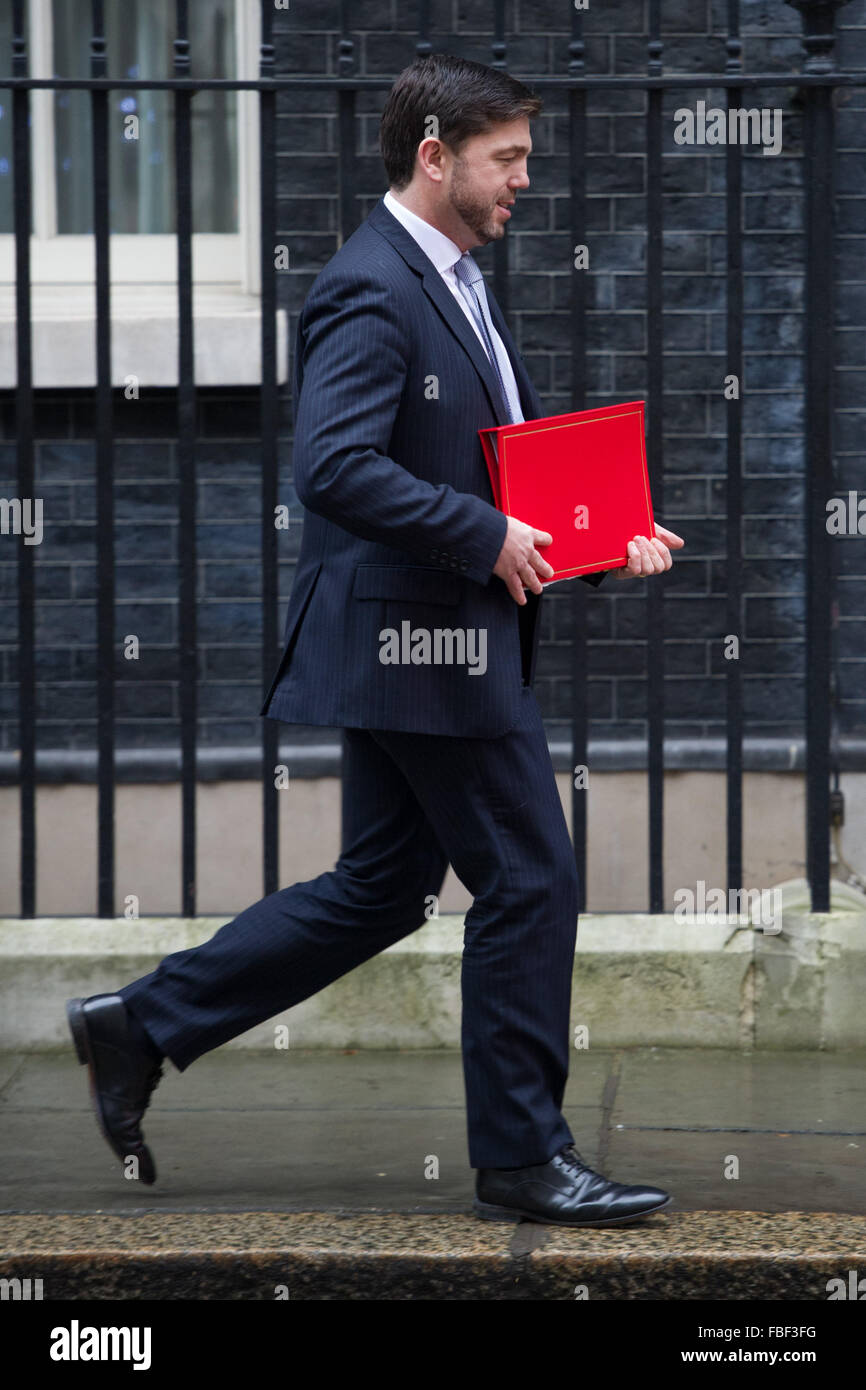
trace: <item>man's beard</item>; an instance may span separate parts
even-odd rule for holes
[[[473,193],[469,181],[463,176],[462,167],[457,161],[450,193],[451,205],[464,222],[481,241],[486,242],[498,239],[505,225],[505,221],[497,221],[495,205],[481,199]]]

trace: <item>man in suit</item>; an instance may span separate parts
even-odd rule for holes
[[[293,479],[306,519],[287,618],[284,653],[260,713],[286,722],[340,727],[344,732],[342,852],[333,870],[280,890],[248,908],[200,947],[169,955],[154,972],[112,994],[69,1002],[69,1018],[80,1060],[88,1065],[102,1129],[119,1158],[134,1157],[141,1181],[153,1182],[156,1170],[139,1125],[166,1056],[183,1072],[198,1056],[314,993],[425,923],[425,904],[440,891],[449,861],[474,898],[466,918],[462,974],[462,1041],[470,1165],[477,1170],[475,1210],[482,1217],[590,1226],[645,1217],[671,1200],[660,1188],[619,1184],[591,1171],[578,1153],[561,1108],[568,1067],[570,990],[579,902],[575,863],[533,688],[542,580],[554,573],[541,553],[552,537],[495,509],[477,430],[544,414],[542,404],[469,248],[501,238],[519,191],[528,187],[529,121],[541,104],[519,81],[490,67],[436,54],[406,68],[389,95],[380,131],[390,190],[317,277],[299,318],[295,358]],[[668,568],[679,538],[657,526],[657,538],[635,537],[622,575],[651,575]]]

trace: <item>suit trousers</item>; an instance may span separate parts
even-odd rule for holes
[[[462,1008],[461,1035],[470,1166],[511,1168],[543,1163],[573,1137],[560,1110],[568,1071],[571,984],[578,915],[577,871],[537,702],[531,686],[523,685],[518,722],[500,738],[484,739],[360,729],[344,729],[342,851],[334,869],[272,893],[243,911],[200,946],[166,956],[155,970],[118,991],[169,1059],[181,1072],[202,1054],[301,1001],[424,924],[450,864],[475,901],[466,916],[461,974]]]

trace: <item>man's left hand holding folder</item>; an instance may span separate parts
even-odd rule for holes
[[[670,547],[677,549],[685,544],[683,538],[654,522],[655,537],[636,536],[627,544],[629,559],[627,565],[615,569],[611,572],[619,579],[631,577],[644,577],[662,572],[671,568],[672,562]]]

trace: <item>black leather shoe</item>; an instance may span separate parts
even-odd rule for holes
[[[546,1163],[513,1170],[478,1169],[476,1181],[475,1213],[483,1219],[517,1221],[524,1219],[547,1224],[596,1227],[623,1224],[644,1217],[665,1207],[672,1200],[669,1194],[656,1187],[623,1185],[609,1180],[589,1168],[573,1145],[566,1145]]]
[[[140,1120],[162,1075],[162,1067],[133,1041],[129,1031],[129,1016],[120,995],[104,994],[67,1001],[66,1011],[79,1062],[88,1067],[91,1098],[101,1131],[113,1151],[125,1163],[131,1156],[137,1160],[138,1179],[146,1185],[154,1184],[156,1176],[155,1162],[140,1130]]]

